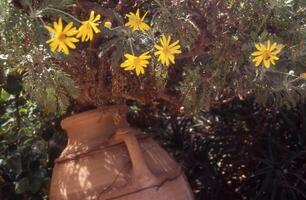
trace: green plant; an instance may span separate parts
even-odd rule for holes
[[[69,111],[79,112],[87,109],[111,104],[128,103],[135,109],[130,121],[136,120],[135,126],[141,127],[153,132],[161,142],[184,166],[198,199],[305,199],[305,154],[305,107],[306,85],[305,81],[306,51],[306,2],[302,0],[179,0],[89,0],[15,0],[7,1],[1,0],[0,5],[0,57],[1,109],[0,182],[6,199],[9,195],[13,199],[45,198],[53,160],[59,147],[65,140],[60,136],[58,117]],[[78,47],[66,56],[60,53],[52,53],[46,43],[50,36],[45,27],[61,17],[66,24],[72,21],[77,28],[80,20],[87,20],[92,10],[101,15],[100,33],[94,35],[94,39],[88,43],[78,43]],[[147,51],[154,55],[154,45],[159,43],[160,35],[169,35],[180,42],[182,53],[175,56],[175,64],[168,67],[163,66],[156,56],[151,58],[144,73],[138,77],[132,72],[124,71],[120,66],[124,61],[124,53],[139,55]],[[285,45],[275,66],[266,69],[253,63],[251,53],[256,50],[255,43],[264,43],[269,40]],[[143,21],[151,27],[148,31],[133,31],[124,25],[127,21],[125,15],[131,12],[135,13],[138,8],[142,14],[149,11]],[[102,26],[105,21],[113,23],[111,28]]]
[[[282,0],[220,1],[216,0],[202,1],[189,0],[179,1],[165,1],[155,0],[149,1],[137,0],[133,2],[123,1],[88,2],[83,0],[71,1],[44,0],[38,1],[15,1],[3,3],[1,29],[1,48],[6,59],[4,67],[11,69],[22,68],[30,73],[25,73],[26,84],[32,86],[24,88],[38,104],[51,110],[65,112],[72,97],[82,106],[99,106],[131,100],[135,100],[141,104],[165,104],[177,110],[184,105],[186,113],[193,113],[230,100],[236,97],[243,99],[250,95],[254,95],[258,104],[276,107],[292,107],[305,98],[305,78],[299,75],[304,73],[306,61],[305,57],[305,2],[298,0],[288,1]],[[90,44],[83,43],[67,57],[49,52],[45,42],[49,39],[44,25],[49,24],[61,17],[66,23],[73,22],[77,28],[80,20],[86,20],[91,10],[102,16],[101,23],[112,21],[112,29],[99,25],[100,33],[95,35]],[[153,51],[154,44],[158,44],[161,35],[169,35],[180,41],[183,54],[175,56],[176,64],[166,68],[154,56],[140,79],[129,72],[124,71],[120,66],[124,59],[124,53],[139,55],[147,51]],[[252,61],[251,53],[255,51],[255,43],[263,43],[269,40],[285,45],[274,68],[255,67]],[[127,21],[124,17],[127,13],[134,12],[138,9],[142,12],[150,11],[143,20],[151,27],[148,31],[132,31],[124,25]],[[59,81],[53,76],[51,72],[61,76]],[[37,64],[42,68],[36,73]],[[51,98],[41,98],[42,94]],[[57,107],[51,104],[56,101]],[[42,77],[44,81],[37,81]],[[34,58],[40,58],[37,62]],[[38,88],[43,88],[45,92]]]
[[[21,81],[21,76],[15,73],[12,73],[5,76],[5,80],[0,87],[0,177],[0,199],[47,199],[48,189],[54,159],[58,156],[65,142],[65,136],[59,128],[59,121],[54,117],[40,111],[35,103],[27,99],[23,92]]]

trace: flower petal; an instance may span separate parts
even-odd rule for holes
[[[261,44],[255,44],[255,46],[258,51],[262,51],[262,49]]]
[[[61,44],[59,45],[65,54],[68,55],[69,54],[69,50],[67,46],[65,46],[67,45],[63,43],[59,43]]]
[[[91,23],[91,26],[95,33],[100,33],[101,32],[100,29],[97,28],[97,25]]]
[[[162,50],[164,48],[158,45],[154,45],[155,48],[159,50]]]
[[[72,27],[73,26],[73,22],[71,22],[67,25],[66,26],[63,31],[64,34],[69,31]]]
[[[58,21],[57,32],[62,32],[63,28],[63,25],[62,20],[60,17]],[[55,28],[56,30],[56,27]]]
[[[279,60],[279,57],[275,56],[271,54],[270,56],[271,60]]]
[[[140,74],[140,68],[138,67],[134,68],[136,69],[136,73],[138,77]]]
[[[146,12],[142,18],[142,21],[144,21],[146,16],[147,16],[148,12]]]
[[[96,22],[100,20],[101,19],[101,15],[99,13],[92,22]]]
[[[264,60],[264,65],[266,68],[270,68],[270,60]]]
[[[90,16],[89,21],[93,21],[94,19],[94,12],[93,9],[90,13]]]
[[[275,48],[276,50],[277,43],[273,43],[270,49],[271,53]]]
[[[170,44],[171,40],[171,36],[168,36],[167,45],[168,47]]]
[[[46,25],[45,27],[48,31],[49,32],[55,34],[56,34],[56,30],[52,28],[51,27]]]
[[[169,48],[175,47],[178,43],[179,45],[179,40],[176,41],[169,46]]]
[[[137,9],[136,14],[136,16],[140,18],[140,11],[141,10]]]
[[[258,56],[263,54],[263,52],[259,51],[255,51],[257,52],[254,52],[250,55],[254,56]]]
[[[78,30],[74,27],[72,28],[65,33],[67,36],[73,36],[77,34],[78,32]]]

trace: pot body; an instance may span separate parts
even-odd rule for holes
[[[184,175],[179,165],[151,138],[135,129],[129,127],[125,120],[125,106],[113,106],[102,110],[97,110],[86,112],[63,121],[62,126],[67,132],[69,139],[67,146],[61,155],[56,161],[52,177],[50,193],[50,200],[109,200],[113,199],[124,200],[148,200],[152,199],[165,200],[190,200],[194,199],[192,193]]]

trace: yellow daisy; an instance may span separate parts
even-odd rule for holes
[[[126,54],[124,55],[126,59],[121,65],[120,67],[124,68],[124,70],[129,70],[127,71],[135,70],[138,77],[140,74],[144,74],[144,68],[146,68],[149,63],[148,59],[152,58],[150,57],[152,56],[148,55],[149,53],[149,52],[145,52],[138,57],[130,54]]]
[[[168,36],[168,40],[164,34],[160,39],[161,46],[157,45],[155,45],[155,47],[158,51],[157,50],[154,54],[157,56],[159,56],[158,59],[159,62],[160,60],[162,64],[168,66],[170,65],[170,61],[173,64],[175,64],[175,54],[181,54],[182,52],[180,49],[179,40],[175,41],[174,43],[170,44],[171,40],[171,36]]]
[[[263,43],[257,44],[255,44],[255,46],[258,51],[253,52],[251,55],[255,57],[253,60],[253,61],[257,67],[262,63],[266,68],[270,68],[271,64],[274,65],[275,65],[275,61],[279,60],[278,56],[277,58],[277,54],[279,54],[284,47],[284,45],[279,45],[276,43],[271,44],[270,40],[268,40],[267,45],[261,44]]]
[[[78,42],[79,40],[74,37],[77,33],[78,32],[76,28],[74,27],[72,22],[70,23],[64,28],[63,27],[62,19],[60,17],[57,24],[57,22],[53,22],[53,26],[54,28],[49,27],[51,26],[45,26],[46,29],[52,34],[52,38],[46,42],[50,45],[52,53],[56,51],[60,52],[64,52],[66,55],[69,54],[69,48],[73,49],[77,48],[76,47],[74,43]]]
[[[141,19],[140,14],[140,12],[138,8],[135,14],[131,12],[130,13],[125,16],[127,16],[129,20],[125,25],[126,26],[131,27],[133,32],[137,30],[140,30],[144,32],[149,30],[150,28],[150,26],[144,22],[145,18],[147,14],[147,11]]]
[[[98,28],[100,21],[99,21],[101,17],[99,14],[96,16],[94,16],[94,11],[91,11],[89,20],[86,21],[82,21],[82,25],[79,28],[77,36],[79,38],[81,37],[82,42],[92,40],[93,38],[94,32],[96,33],[100,33],[100,31]]]

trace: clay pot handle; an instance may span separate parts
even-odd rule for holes
[[[135,130],[125,129],[121,129],[123,130],[119,130],[116,134],[118,137],[118,135],[123,136],[123,139],[127,147],[132,164],[133,168],[133,172],[137,181],[148,183],[156,182],[156,178],[149,168],[148,167],[144,157],[138,141],[134,134]]]

